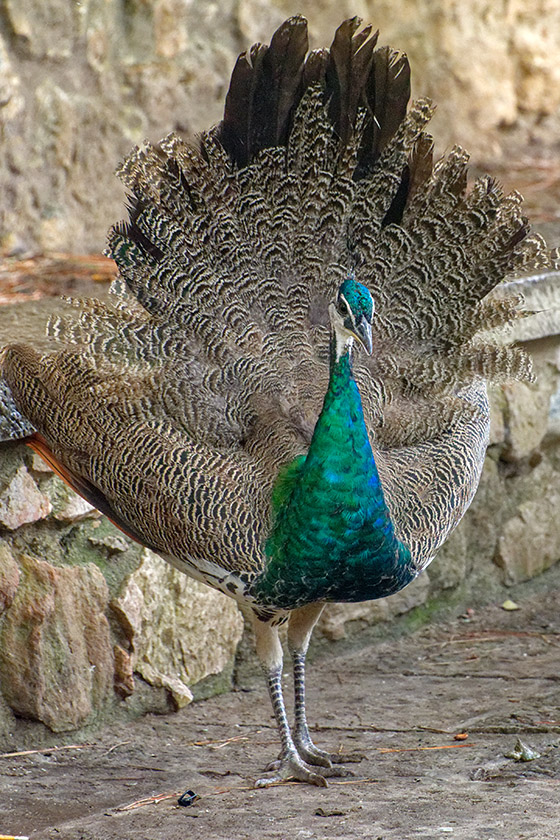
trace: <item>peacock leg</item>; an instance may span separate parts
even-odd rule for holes
[[[274,762],[274,768],[277,772],[272,777],[259,779],[256,783],[256,787],[263,787],[292,778],[320,786],[327,786],[325,778],[303,762],[294,743],[288,722],[284,702],[282,688],[282,648],[278,634],[278,628],[269,622],[261,621],[258,616],[254,616],[253,623],[255,631],[257,654],[267,675],[269,693],[281,740],[281,752],[278,762]]]
[[[314,627],[323,609],[324,604],[312,604],[297,609],[291,612],[288,630],[288,645],[292,659],[293,665],[295,704],[295,724],[293,734],[294,743],[301,758],[307,763],[324,769],[317,769],[320,773],[331,776],[338,775],[350,775],[351,771],[344,768],[333,768],[332,764],[339,764],[344,761],[359,761],[364,757],[359,754],[330,754],[319,748],[312,742],[307,723],[305,697],[305,661],[311,635]]]

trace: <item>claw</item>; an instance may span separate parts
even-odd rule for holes
[[[279,771],[281,766],[281,758],[279,758],[272,761],[264,767],[264,772],[270,772]]]

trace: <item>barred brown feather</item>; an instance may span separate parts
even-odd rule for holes
[[[547,254],[539,237],[530,236],[517,193],[506,196],[492,178],[481,178],[467,191],[467,153],[458,146],[434,164],[432,139],[425,130],[434,106],[422,99],[407,110],[411,75],[406,57],[387,47],[377,48],[377,34],[354,18],[340,25],[330,49],[308,53],[306,20],[296,15],[280,27],[269,46],[258,44],[239,57],[233,73],[222,122],[191,145],[175,134],[133,150],[118,171],[129,192],[129,220],[111,229],[107,252],[117,261],[120,273],[111,303],[79,302],[49,325],[60,349],[43,357],[20,345],[4,351],[3,372],[13,398],[2,422],[5,433],[21,434],[37,428],[62,464],[97,487],[118,515],[154,549],[183,561],[191,572],[210,578],[208,557],[227,573],[254,574],[263,566],[262,544],[270,519],[270,493],[280,467],[307,450],[328,382],[328,304],[350,269],[371,290],[376,308],[373,355],[356,359],[355,370],[373,448],[399,538],[412,545],[419,568],[426,563],[468,506],[478,480],[488,428],[485,379],[531,376],[530,363],[522,351],[492,337],[492,330],[519,316],[519,299],[494,292],[506,274],[546,263]]]

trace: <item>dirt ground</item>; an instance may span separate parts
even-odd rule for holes
[[[519,609],[508,613],[496,604],[422,630],[314,661],[309,672],[309,712],[316,725],[316,742],[332,750],[365,752],[365,757],[349,779],[332,780],[326,790],[295,783],[255,791],[251,786],[278,748],[264,685],[194,704],[175,715],[148,718],[106,730],[85,746],[0,757],[0,833],[29,836],[33,840],[258,840],[329,840],[333,838],[388,840],[451,837],[461,840],[553,840],[560,837],[560,700],[558,663],[560,658],[559,573],[554,570],[537,585],[514,592]],[[541,757],[519,762],[510,756],[518,738]],[[189,807],[178,807],[177,797],[189,788],[200,797]],[[466,740],[454,740],[458,733],[468,733]]]

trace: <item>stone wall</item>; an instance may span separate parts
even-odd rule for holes
[[[103,248],[107,227],[122,216],[123,193],[112,171],[131,146],[147,137],[155,142],[173,129],[192,135],[218,120],[235,56],[257,39],[266,40],[285,17],[300,11],[309,17],[313,46],[328,44],[341,19],[357,14],[381,28],[381,41],[408,52],[412,64],[415,95],[431,95],[439,104],[433,127],[440,151],[457,141],[482,158],[498,157],[513,130],[525,140],[542,138],[558,143],[558,107],[560,103],[560,0],[520,0],[497,3],[487,0],[462,3],[457,0],[220,0],[5,0],[0,6],[0,176],[0,248],[6,255],[37,251],[98,252]]]

